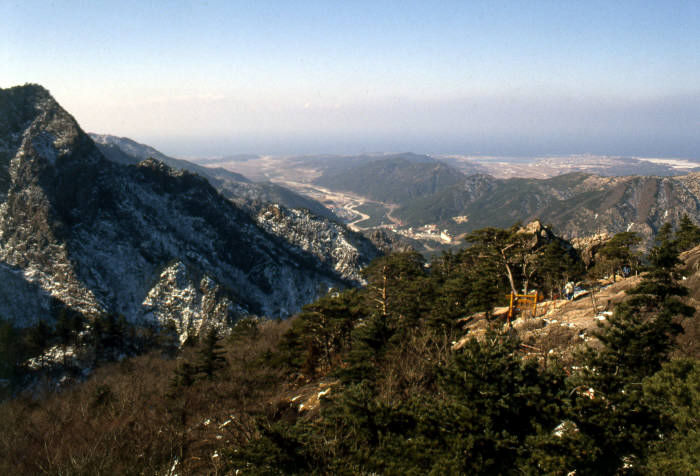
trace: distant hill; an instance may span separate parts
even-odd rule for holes
[[[402,203],[408,200],[436,193],[444,189],[461,183],[465,178],[463,174],[451,166],[427,156],[412,154],[399,154],[362,163],[338,172],[329,171],[313,182],[317,184],[335,190],[341,190],[350,191],[375,200],[393,203]]]
[[[431,162],[436,160],[430,156],[409,152],[402,153],[382,154],[337,155],[329,155],[297,156],[288,158],[287,161],[293,166],[310,167],[321,171],[323,175],[330,176],[341,174],[363,165],[377,161],[384,160],[402,159],[408,162],[414,163]]]
[[[163,162],[172,168],[184,170],[195,173],[205,178],[225,196],[244,208],[271,203],[280,204],[289,208],[306,208],[316,215],[331,219],[337,219],[333,213],[320,203],[310,198],[298,194],[281,186],[270,183],[254,183],[242,175],[219,167],[215,168],[206,167],[184,160],[170,157],[150,146],[136,142],[132,139],[103,134],[89,133],[90,137],[94,140],[101,152],[109,159],[115,162],[126,164],[135,164],[147,158],[154,158]]]
[[[236,154],[234,155],[221,157],[211,158],[207,158],[197,159],[197,162],[204,164],[210,164],[223,163],[243,161],[254,160],[260,158],[260,156],[256,154]]]
[[[685,213],[696,223],[700,217],[700,173],[674,177],[646,177],[642,176],[604,177],[583,173],[572,173],[544,180],[519,178],[497,179],[488,175],[474,175],[466,177],[462,183],[441,190],[434,194],[420,197],[404,202],[402,207],[394,212],[394,216],[410,224],[438,223],[458,232],[465,232],[488,226],[507,226],[518,220],[526,222],[536,219],[552,225],[566,238],[579,237],[601,231],[613,234],[622,231],[635,231],[650,239],[666,220],[676,225]],[[456,223],[454,217],[466,217],[466,221],[460,224]]]

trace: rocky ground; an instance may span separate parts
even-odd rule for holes
[[[517,332],[523,344],[522,348],[523,352],[535,358],[545,361],[555,357],[566,364],[571,358],[572,354],[588,345],[596,346],[595,331],[612,315],[615,305],[627,299],[626,291],[636,286],[642,280],[641,275],[625,278],[620,278],[615,282],[600,282],[600,290],[585,290],[577,293],[573,300],[545,300],[538,304],[534,315],[529,311],[523,312],[512,321],[513,330]],[[683,281],[689,290],[689,295],[684,301],[700,311],[700,246],[682,254],[686,276]],[[463,319],[466,335],[455,344],[455,348],[461,347],[472,337],[480,338],[485,334],[488,328],[496,326],[507,319],[508,307],[500,307],[495,309],[491,319],[486,319],[483,313],[476,314]],[[683,324],[686,331],[679,339],[679,355],[697,355],[700,349],[696,336],[700,335],[700,325],[696,314],[696,318],[686,320]]]

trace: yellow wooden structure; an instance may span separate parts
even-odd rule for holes
[[[532,317],[536,317],[536,313],[538,298],[538,291],[527,294],[515,294],[511,292],[509,296],[510,300],[509,304],[509,308],[507,316],[507,322],[510,323],[515,314],[516,310],[531,309]]]

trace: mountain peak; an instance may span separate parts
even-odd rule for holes
[[[41,85],[33,83],[25,83],[27,84],[15,86],[8,88],[0,88],[0,97],[7,99],[21,100],[24,102],[31,102],[32,97],[36,102],[36,100],[52,98],[52,97],[49,91]]]
[[[21,129],[37,117],[43,113],[49,113],[61,108],[46,88],[36,84],[27,84],[4,89],[0,88],[0,135],[5,135]]]
[[[24,164],[15,164],[15,168],[19,169],[30,162],[35,166],[53,166],[78,157],[84,161],[97,162],[103,158],[87,135],[82,130],[75,119],[57,103],[48,90],[35,83],[6,89],[0,89],[0,176],[10,173],[9,158],[18,157]],[[0,190],[4,194],[6,190]]]

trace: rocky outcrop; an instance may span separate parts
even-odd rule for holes
[[[535,220],[518,229],[518,233],[523,233],[531,236],[530,243],[527,245],[534,250],[552,242],[559,242],[565,250],[571,248],[571,244],[567,241],[555,235],[551,228],[542,224],[539,220]]]
[[[613,237],[607,233],[598,233],[590,236],[572,239],[571,242],[574,248],[579,250],[584,265],[588,268],[594,264],[596,255],[599,249]]]
[[[143,303],[147,318],[174,327],[182,344],[190,337],[199,335],[203,328],[212,323],[221,328],[226,328],[234,323],[232,317],[244,314],[245,310],[235,303],[239,300],[229,291],[224,289],[210,277],[205,275],[198,276],[183,263],[178,261],[164,269],[158,280],[148,293]]]
[[[422,242],[410,239],[404,236],[386,229],[378,228],[380,229],[373,229],[365,232],[368,238],[382,253],[387,254],[395,252],[402,252],[420,250],[423,248]]]

